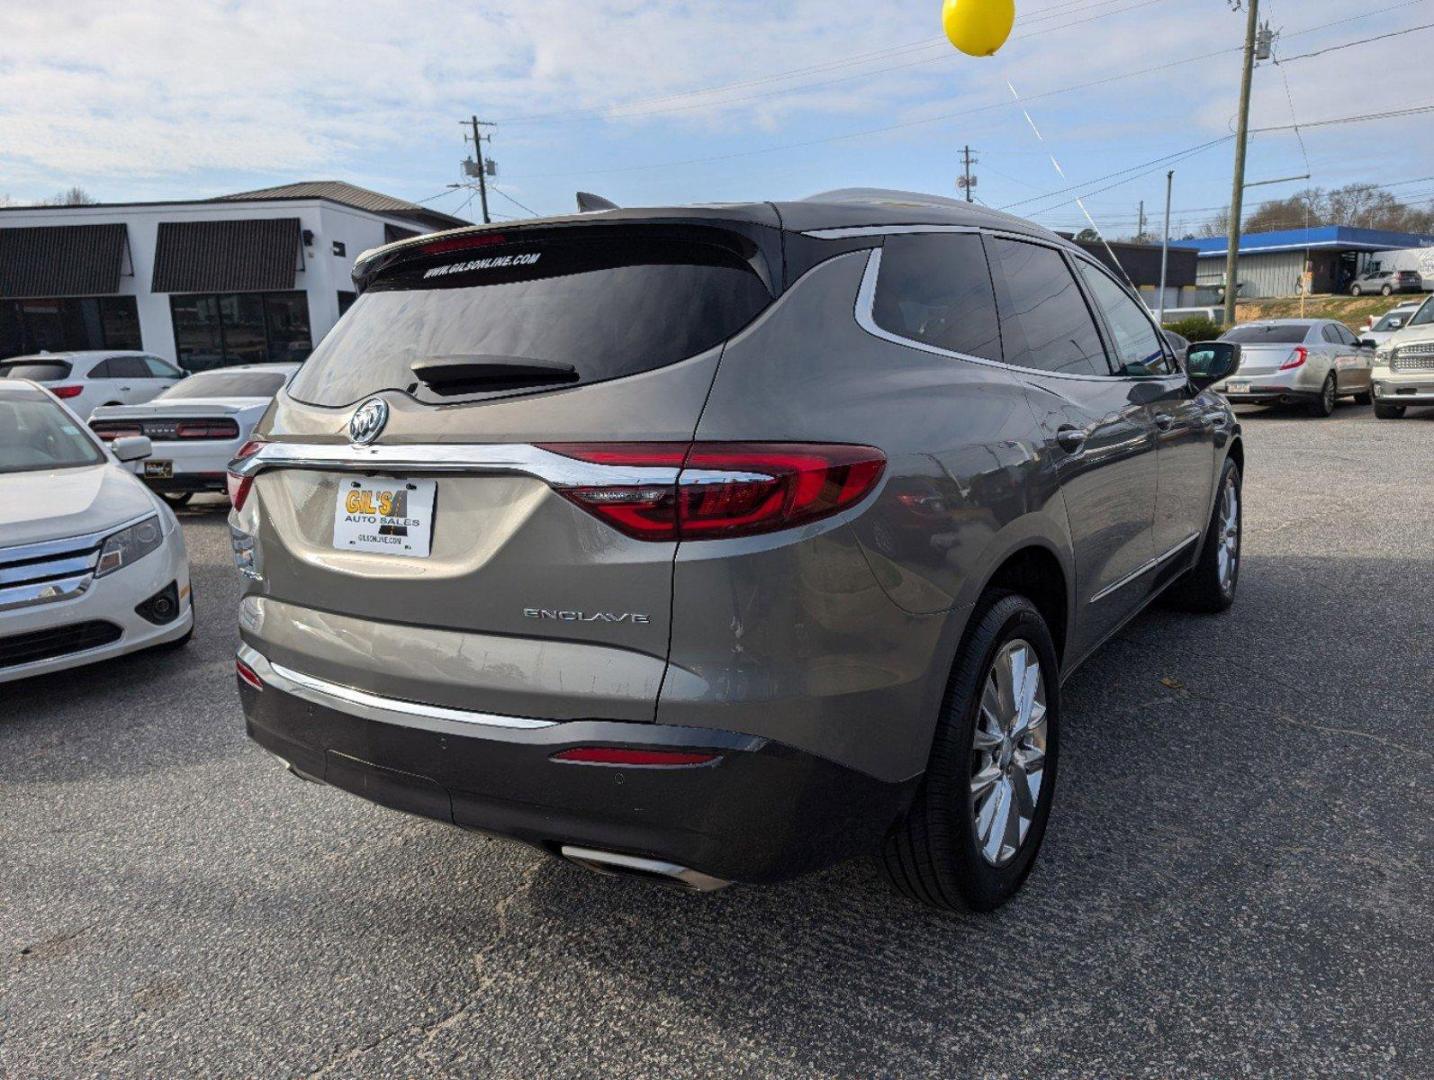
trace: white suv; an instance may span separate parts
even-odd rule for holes
[[[184,377],[185,373],[170,362],[146,353],[134,351],[99,350],[49,353],[13,357],[0,361],[0,378],[28,379],[38,383],[63,401],[81,420],[87,420],[94,409],[102,405],[137,404],[149,401]]]
[[[1429,298],[1391,339],[1378,349],[1372,373],[1373,389],[1376,416],[1383,419],[1402,418],[1408,406],[1434,406],[1434,298]]]

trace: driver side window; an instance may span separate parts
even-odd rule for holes
[[[1138,302],[1111,278],[1081,258],[1078,263],[1082,275],[1097,305],[1103,313],[1112,337],[1113,362],[1120,376],[1170,375],[1176,370],[1162,343],[1153,321]]]

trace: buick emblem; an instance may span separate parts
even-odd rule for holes
[[[365,402],[355,411],[348,424],[350,440],[354,445],[365,446],[376,440],[383,430],[389,417],[389,407],[383,399],[374,398]]]

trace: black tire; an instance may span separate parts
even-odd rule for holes
[[[1366,406],[1373,404],[1373,396],[1372,391],[1365,391],[1365,392],[1354,395],[1354,402],[1359,405]]]
[[[1350,296],[1358,297],[1362,295],[1362,287],[1355,285],[1350,288]]]
[[[1327,418],[1333,414],[1338,394],[1336,375],[1331,371],[1323,384],[1318,398],[1307,406],[1310,415],[1317,418]]]
[[[1223,466],[1213,508],[1197,563],[1172,586],[1166,597],[1177,606],[1189,611],[1213,614],[1228,610],[1233,604],[1238,586],[1241,558],[1243,522],[1242,479],[1239,467],[1233,460],[1227,459]],[[1223,504],[1227,487],[1233,487],[1236,506],[1232,571],[1227,580],[1221,570],[1221,548],[1226,536],[1221,524]]]
[[[1407,407],[1393,405],[1377,404],[1373,407],[1376,418],[1385,419],[1398,419],[1404,417]]]
[[[1381,291],[1382,295],[1386,297],[1392,295],[1393,291],[1392,287],[1386,284]]]
[[[1043,839],[1055,787],[1059,744],[1060,686],[1058,661],[1051,634],[1039,610],[1023,595],[993,590],[979,603],[951,674],[926,772],[910,810],[888,833],[881,857],[884,871],[898,891],[921,903],[946,911],[990,911],[1005,903],[1017,892],[1031,869]],[[1045,749],[1038,793],[1030,822],[1013,855],[999,866],[983,857],[978,841],[975,802],[971,793],[977,722],[993,663],[1010,643],[1024,640],[1038,659],[1040,684],[1045,696]]]
[[[193,496],[194,492],[181,492],[175,493],[157,492],[164,501],[171,507],[176,509],[183,507],[189,503]]]

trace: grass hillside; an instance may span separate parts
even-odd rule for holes
[[[1376,296],[1351,297],[1347,296],[1319,295],[1308,297],[1302,303],[1299,297],[1240,302],[1237,306],[1237,323],[1273,318],[1327,318],[1341,321],[1356,333],[1364,329],[1369,316],[1379,317],[1400,303],[1422,299],[1421,294],[1407,294],[1388,297]]]

